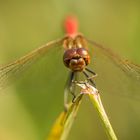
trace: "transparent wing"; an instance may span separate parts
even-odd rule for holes
[[[138,79],[139,81],[140,79],[140,65],[134,64],[133,62],[126,60],[122,59],[119,55],[115,53],[109,48],[107,48],[103,46],[102,45],[95,42],[96,41],[92,41],[88,39],[86,40],[92,45],[93,45],[98,48],[106,55],[117,65],[125,72],[130,75]]]
[[[57,40],[53,41],[52,41],[36,49],[24,56],[13,62],[6,65],[0,67],[0,89],[3,89],[7,83],[12,77],[12,79],[16,77],[18,73],[19,73],[29,66],[34,62],[46,54],[47,51],[51,48],[56,45],[62,44],[64,38],[60,39]]]

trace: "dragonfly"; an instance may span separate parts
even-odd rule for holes
[[[32,51],[26,55],[8,64],[4,65],[0,67],[0,86],[1,90],[4,86],[7,80],[23,70],[28,66],[32,65],[31,64],[45,55],[46,55],[50,48],[62,45],[64,49],[63,60],[64,65],[69,69],[70,69],[70,74],[67,81],[66,87],[64,91],[64,106],[67,106],[68,100],[68,93],[67,91],[68,89],[73,96],[72,102],[73,100],[73,103],[76,97],[75,92],[73,88],[71,88],[73,83],[76,81],[76,73],[81,73],[85,76],[85,80],[86,80],[90,83],[96,88],[96,85],[94,79],[97,75],[93,70],[88,68],[88,66],[91,62],[90,55],[88,49],[88,44],[92,45],[92,46],[97,48],[121,69],[124,73],[134,77],[140,80],[140,65],[138,65],[128,60],[124,59],[114,52],[109,48],[105,47],[102,45],[85,37],[84,35],[78,32],[78,23],[76,18],[71,16],[67,17],[64,23],[66,34],[65,36],[59,39],[51,41],[44,45]]]

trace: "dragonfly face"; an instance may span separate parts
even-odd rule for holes
[[[63,44],[65,49],[66,49],[63,56],[63,61],[66,67],[70,68],[73,72],[79,71],[79,72],[84,70],[84,69],[90,62],[90,57],[88,51],[85,47],[86,43],[85,45],[85,41],[84,39],[81,35],[77,35],[77,36],[73,38],[69,37],[65,39]]]

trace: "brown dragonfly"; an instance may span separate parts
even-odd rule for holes
[[[117,66],[127,74],[129,74],[133,76],[138,79],[140,79],[140,66],[131,62],[127,60],[122,59],[119,55],[115,53],[110,49],[103,46],[102,45],[88,39],[82,35],[83,34],[77,32],[77,23],[76,19],[72,17],[68,17],[65,22],[65,27],[67,35],[59,39],[52,41],[51,41],[44,45],[36,49],[24,56],[13,62],[6,65],[0,67],[0,87],[1,89],[5,85],[5,81],[14,75],[22,71],[25,67],[30,65],[30,64],[44,56],[48,51],[51,47],[62,45],[64,49],[63,61],[65,66],[71,70],[68,80],[66,88],[70,91],[73,96],[73,100],[72,101],[74,102],[76,96],[73,89],[71,89],[72,83],[74,83],[75,79],[75,74],[79,72],[79,73],[83,73],[85,75],[85,79],[89,82],[95,87],[96,87],[94,80],[94,79],[97,75],[94,71],[88,68],[88,66],[90,62],[90,56],[88,50],[88,46],[87,48],[88,43],[97,48],[104,54],[108,57],[109,57],[111,61],[113,61],[116,65]],[[68,93],[66,89],[64,92],[64,103],[66,106],[67,102],[67,99]]]

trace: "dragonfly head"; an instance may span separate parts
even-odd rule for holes
[[[90,57],[88,51],[84,48],[70,48],[72,49],[67,49],[64,54],[63,57],[63,61],[66,67],[70,68],[72,71],[82,71],[90,62]]]

